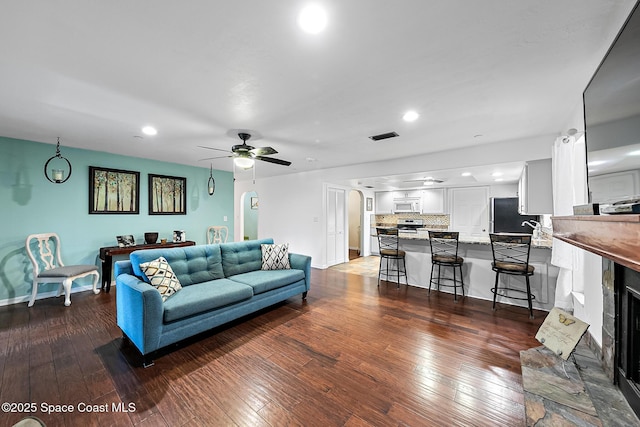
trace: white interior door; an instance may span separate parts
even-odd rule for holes
[[[326,238],[327,258],[327,266],[329,266],[345,262],[346,246],[345,234],[346,224],[346,213],[345,190],[337,188],[327,188],[327,205],[326,226],[327,234]]]
[[[451,210],[451,219],[450,230],[460,232],[460,234],[469,237],[487,237],[489,220],[488,215],[489,193],[487,187],[472,187],[468,188],[454,188],[450,190]]]

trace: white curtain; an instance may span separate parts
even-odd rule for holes
[[[586,169],[586,153],[584,135],[577,139],[573,136],[564,136],[556,139],[553,146],[553,159],[552,163],[554,215],[559,216],[573,215],[573,206],[588,203]],[[552,264],[560,268],[556,287],[555,306],[568,310],[573,310],[573,302],[571,292],[582,292],[584,284],[574,280],[574,272],[583,267],[583,252],[574,246],[554,238],[552,252]]]

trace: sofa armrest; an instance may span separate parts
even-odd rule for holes
[[[152,286],[142,281],[130,274],[123,273],[116,276],[116,306],[117,324],[126,336],[130,339],[144,356],[158,348],[162,331],[163,305],[160,293]]]
[[[292,269],[298,269],[304,271],[305,279],[306,291],[309,291],[310,287],[311,271],[311,257],[306,255],[297,254],[293,253],[289,253],[289,257],[290,265]]]

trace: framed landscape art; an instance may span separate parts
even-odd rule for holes
[[[140,173],[135,171],[121,170],[90,166],[89,169],[89,214],[139,214],[139,181]]]
[[[186,215],[186,178],[160,175],[149,174],[149,215]]]

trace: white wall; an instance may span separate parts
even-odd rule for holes
[[[323,185],[329,183],[343,186],[352,179],[418,172],[510,162],[541,159],[551,157],[552,142],[557,135],[547,135],[535,138],[469,147],[464,149],[446,151],[408,158],[296,173],[274,177],[260,178],[258,170],[255,185],[249,177],[237,176],[235,183],[235,194],[240,195],[247,191],[255,191],[260,195],[259,238],[273,237],[276,242],[289,242],[291,252],[306,254],[312,256],[312,266],[320,268],[326,265],[326,249],[324,233],[325,210]],[[236,228],[239,223],[240,202],[238,197],[235,202]],[[365,212],[363,229],[368,230],[370,226],[370,214]],[[369,189],[359,188],[364,197],[374,197],[373,191]],[[369,239],[364,240],[363,255],[370,254]],[[239,229],[234,236],[240,236]]]

